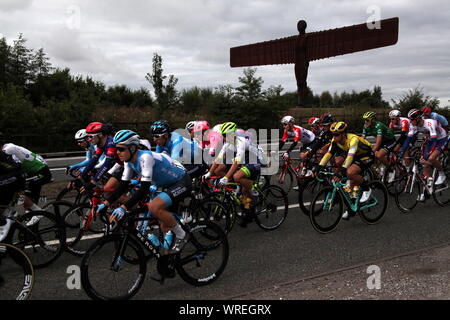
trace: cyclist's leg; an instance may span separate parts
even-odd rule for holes
[[[25,198],[23,206],[26,210],[40,210],[41,208],[37,206],[40,197],[41,191],[43,185],[48,183],[51,181],[52,177],[50,170],[48,166],[47,166],[35,173],[37,179],[30,181],[28,186],[29,190],[25,194]]]

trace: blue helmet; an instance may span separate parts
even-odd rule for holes
[[[150,126],[150,130],[151,134],[160,134],[169,133],[170,131],[170,127],[169,123],[165,120],[160,120],[155,122]]]
[[[138,134],[133,131],[129,130],[119,130],[115,135],[113,139],[114,144],[131,145],[139,145],[140,141],[140,138]]]

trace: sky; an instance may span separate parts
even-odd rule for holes
[[[179,79],[177,89],[194,87],[215,87],[226,84],[239,85],[238,78],[242,76],[243,68],[231,68],[229,64],[229,48],[237,46],[295,35],[298,20],[306,20],[308,24],[307,32],[324,30],[395,17],[400,18],[399,39],[397,45],[310,62],[308,84],[316,95],[326,90],[332,93],[359,91],[381,86],[385,100],[397,100],[410,90],[419,87],[428,95],[441,101],[441,106],[450,106],[450,0],[409,1],[405,0],[317,0],[313,2],[301,0],[191,0],[187,1],[173,0],[91,0],[0,0],[0,36],[4,36],[11,45],[21,32],[27,40],[27,46],[36,50],[42,47],[54,67],[69,67],[73,75],[89,76],[108,85],[124,84],[134,89],[142,87],[151,88],[144,76],[151,71],[153,54],[157,53],[162,56],[164,73],[173,75]],[[256,75],[264,78],[263,88],[280,85],[287,91],[296,91],[294,65],[258,66]]]

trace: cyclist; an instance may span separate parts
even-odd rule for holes
[[[86,128],[86,132],[89,136],[90,142],[96,146],[96,150],[95,153],[89,161],[82,173],[81,177],[85,183],[85,188],[90,190],[94,188],[99,180],[106,174],[108,170],[112,168],[117,161],[116,150],[112,135],[112,129],[109,124],[104,124],[100,122],[91,122]],[[93,171],[103,155],[104,155],[104,162],[93,175]]]
[[[448,134],[449,128],[449,126],[448,121],[445,116],[435,112],[432,112],[432,109],[429,107],[424,107],[422,110],[424,119],[428,119],[428,118],[436,120],[445,130]]]
[[[324,156],[319,164],[322,167],[328,164],[333,155],[343,158],[341,159],[336,159],[336,163],[342,163],[342,172],[349,178],[349,182],[345,189],[348,193],[353,190],[352,196],[357,196],[360,187],[360,185],[363,191],[360,201],[362,203],[367,201],[371,195],[371,191],[364,180],[362,173],[374,163],[374,156],[371,143],[365,139],[354,134],[347,133],[348,125],[344,122],[340,121],[332,124],[330,130],[332,132],[333,138],[327,152]],[[348,212],[344,212],[343,218],[348,220]],[[347,152],[345,160],[342,155],[342,151]]]
[[[10,217],[14,213],[8,207],[13,198],[14,194],[18,191],[23,190],[25,186],[25,182],[20,163],[13,160],[13,158],[2,150],[0,150],[0,242],[6,238],[12,223],[11,219],[5,219],[6,217]]]
[[[401,112],[398,110],[392,110],[389,114],[390,121],[389,128],[393,130],[400,130],[400,137],[396,140],[396,144],[393,150],[394,153],[398,154],[407,136],[410,129],[410,120],[405,117],[401,117]],[[408,169],[411,165],[411,160],[409,154],[409,147],[405,152],[406,158],[405,156],[404,163]],[[415,141],[411,141],[410,145],[414,145]]]
[[[191,140],[195,137],[194,136],[193,129],[197,121],[189,121],[186,125],[185,129],[187,130],[190,136]]]
[[[66,174],[68,174],[75,170],[81,169],[82,170],[89,162],[95,153],[96,147],[95,145],[90,143],[89,140],[89,135],[87,134],[85,129],[80,129],[75,135],[75,139],[77,143],[82,149],[86,150],[86,159],[83,161],[79,163],[72,165],[71,165],[66,168]],[[99,162],[96,166],[97,169],[103,162],[105,156],[103,155],[99,158]]]
[[[174,131],[172,133],[169,123],[164,120],[160,120],[153,123],[150,127],[150,131],[156,144],[156,152],[159,153],[166,152],[172,159],[180,162],[185,167],[187,172],[192,179],[199,177],[207,170],[207,166],[203,163],[202,150],[198,144],[194,141],[189,140]]]
[[[218,124],[214,126],[210,132],[209,139],[210,144],[209,147],[209,155],[213,157],[216,155],[216,150],[221,148],[220,144],[223,142],[222,136],[220,133],[220,128],[222,124]]]
[[[283,155],[283,158],[286,159],[289,157],[289,153],[297,146],[298,142],[302,142],[302,149],[299,151],[301,152],[311,145],[315,138],[315,134],[309,130],[306,129],[299,126],[295,125],[295,119],[291,116],[286,116],[282,118],[281,122],[284,128],[284,133],[279,146],[280,151],[282,149],[288,137],[292,137],[294,141],[289,148]]]
[[[27,210],[41,210],[41,208],[37,205],[39,201],[41,190],[43,185],[51,182],[52,176],[49,168],[45,160],[39,155],[23,147],[10,143],[8,143],[3,145],[2,149],[4,153],[12,157],[13,160],[20,163],[22,170],[25,174],[26,178],[31,178],[28,185],[29,190],[26,190],[23,207]],[[39,221],[40,217],[36,216],[29,223],[33,224]]]
[[[333,122],[333,117],[331,113],[322,114],[320,118],[318,118],[318,128],[315,133],[316,137],[314,141],[310,146],[306,148],[308,155],[313,155],[317,153],[320,157],[325,154],[333,137],[331,130],[330,132],[331,125]]]
[[[161,221],[161,229],[166,234],[169,230],[174,233],[176,238],[171,247],[172,252],[177,252],[181,250],[184,245],[188,240],[188,235],[177,222],[173,215],[169,212],[169,208],[185,198],[191,191],[191,180],[184,169],[178,165],[167,155],[146,150],[139,150],[139,137],[135,132],[128,130],[120,130],[114,137],[113,141],[116,145],[117,153],[120,160],[124,162],[124,170],[119,187],[112,195],[105,200],[104,205],[98,208],[98,211],[111,204],[121,196],[127,189],[132,177],[136,174],[140,176],[140,187],[129,200],[114,210],[109,221],[121,220],[126,213],[147,196],[152,185],[163,188],[163,191],[154,199],[149,202],[147,206],[152,215]]]
[[[396,144],[395,136],[392,130],[390,129],[380,121],[376,121],[376,113],[371,111],[364,113],[363,117],[364,121],[364,126],[362,136],[364,139],[368,136],[372,136],[376,137],[376,141],[373,149],[376,159],[383,164],[380,171],[380,175],[383,176],[387,165],[388,165],[388,159],[386,158],[386,154],[391,151],[392,151]]]
[[[208,121],[197,121],[192,129],[192,133],[191,136],[192,140],[195,140],[200,147],[201,149],[205,149],[209,147],[210,143],[210,134],[211,133],[207,132],[210,128]]]
[[[320,118],[316,117],[311,117],[308,121],[309,126],[310,124],[311,130],[316,136],[320,129]]]
[[[435,167],[438,171],[438,177],[434,184],[440,185],[446,181],[446,176],[441,163],[438,159],[439,156],[445,147],[448,140],[445,130],[433,119],[423,119],[421,110],[413,109],[408,112],[408,117],[411,121],[410,129],[399,156],[402,157],[407,147],[408,147],[413,136],[420,132],[430,137],[423,150],[421,161],[424,165],[423,173],[426,178],[429,185],[433,185],[433,179],[431,175],[431,166]]]
[[[220,130],[224,140],[226,141],[218,155],[211,166],[207,174],[202,177],[206,179],[213,174],[222,177],[219,182],[222,186],[232,180],[242,185],[242,202],[245,210],[250,210],[252,199],[252,195],[256,195],[253,189],[253,183],[257,178],[261,170],[261,152],[251,139],[247,139],[245,135],[237,133],[237,125],[233,122],[226,122],[221,125]],[[228,158],[233,154],[233,159]]]

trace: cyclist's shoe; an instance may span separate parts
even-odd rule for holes
[[[299,190],[299,186],[297,186],[299,185],[295,186],[294,185],[293,190],[298,191]]]
[[[26,224],[27,227],[32,226],[38,223],[43,216],[39,215],[35,216],[33,216]]]
[[[439,171],[438,173],[438,177],[435,183],[436,185],[440,185],[444,183],[445,183],[446,179],[447,179],[445,174],[444,171]]]
[[[186,232],[184,237],[182,238],[180,238],[176,237],[174,242],[173,243],[171,250],[172,253],[176,253],[180,252],[189,240],[190,236],[191,235],[187,232]]]
[[[417,201],[421,202],[425,202],[428,198],[429,200],[429,198],[428,194],[424,191],[419,195],[418,194]]]
[[[346,212],[345,210],[342,216],[342,219],[346,220],[350,220],[348,219],[350,218],[349,213],[347,209]]]
[[[239,224],[241,227],[246,228],[248,224],[252,222],[253,220],[253,218],[251,214],[244,211],[241,217]]]
[[[1,216],[0,217],[0,242],[4,240],[8,234],[10,228],[13,222],[11,219],[6,219],[5,217]]]
[[[372,191],[369,187],[369,190],[365,191],[363,191],[360,201],[360,203],[363,203],[369,200],[369,199],[371,195]]]
[[[391,183],[395,180],[395,171],[391,171],[393,172],[389,172],[388,177],[388,181],[386,182]]]

